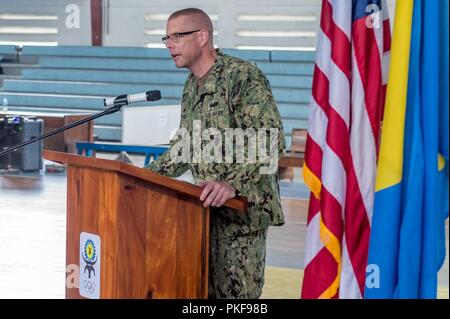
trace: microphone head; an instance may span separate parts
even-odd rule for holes
[[[154,90],[152,91],[147,91],[146,93],[146,97],[147,101],[156,101],[161,99],[161,94],[159,90]]]

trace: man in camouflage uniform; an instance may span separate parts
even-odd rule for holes
[[[277,165],[271,174],[261,174],[260,168],[268,163],[259,159],[252,163],[227,162],[185,161],[180,162],[172,152],[181,139],[179,135],[171,141],[171,148],[157,160],[152,162],[147,168],[166,176],[177,177],[190,169],[196,182],[204,188],[200,198],[206,207],[211,206],[210,243],[209,298],[257,298],[261,295],[264,279],[267,226],[284,224],[284,217],[282,213],[277,172]],[[268,151],[275,149],[276,159],[284,151],[285,145],[282,123],[267,80],[263,73],[253,64],[224,54],[213,46],[213,28],[209,17],[200,9],[185,9],[176,12],[169,17],[166,29],[167,36],[163,39],[177,67],[185,67],[191,71],[185,84],[182,101],[180,128],[184,128],[191,136],[196,128],[194,122],[201,123],[201,129],[216,128],[222,131],[228,128],[255,129],[276,129],[277,141]],[[248,198],[248,211],[244,214],[222,206],[227,200],[238,194]],[[248,143],[244,151],[248,155]],[[202,139],[202,147],[207,142]]]

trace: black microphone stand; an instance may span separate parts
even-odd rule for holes
[[[7,154],[17,150],[27,145],[54,135],[60,133],[64,131],[83,124],[90,121],[105,115],[112,114],[116,112],[121,110],[121,108],[127,103],[118,103],[107,109],[99,113],[93,115],[84,119],[74,122],[66,126],[62,127],[50,132],[44,134],[32,139],[16,145],[8,148],[0,152],[0,157]]]

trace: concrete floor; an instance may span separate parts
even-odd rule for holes
[[[66,191],[66,176],[62,174],[44,174],[38,178],[32,177],[0,177],[0,298],[64,298],[65,271]],[[303,261],[302,236],[306,227],[305,220],[306,216],[300,219],[291,208],[291,213],[286,214],[287,224],[282,227],[272,227],[269,232],[267,252],[268,278],[279,273],[279,268],[294,269],[301,269]],[[297,287],[297,292],[291,290],[288,294],[277,296],[284,298],[299,297],[301,279],[296,279],[290,284]],[[295,207],[295,200],[286,200],[288,206]],[[304,210],[305,203],[301,206]]]
[[[64,298],[65,288],[65,274],[66,178],[65,174],[42,174],[38,177],[9,178],[0,175],[0,298]],[[296,198],[283,198],[283,206],[287,223],[281,227],[270,227],[268,236],[267,251],[266,284],[262,298],[299,298],[302,275],[306,222],[307,200]],[[447,259],[439,274],[439,297],[448,298],[449,275],[448,248],[447,246]],[[293,194],[292,189],[288,189],[289,185],[284,185],[282,193]],[[300,181],[300,173],[296,172],[296,182]]]

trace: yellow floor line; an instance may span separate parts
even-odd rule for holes
[[[265,270],[265,283],[261,297],[263,299],[300,299],[300,292],[303,276],[303,270],[301,269],[284,268],[267,266]]]

